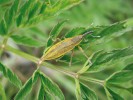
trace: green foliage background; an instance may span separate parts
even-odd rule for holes
[[[85,1],[79,0],[28,0],[26,5],[24,0],[0,0],[0,53],[1,57],[0,64],[0,100],[10,100],[15,97],[16,100],[20,100],[26,98],[29,100],[44,100],[44,98],[48,100],[53,100],[55,96],[57,100],[63,100],[64,98],[67,100],[76,100],[76,98],[79,100],[108,100],[132,100],[133,96],[133,37],[133,0],[83,0]],[[63,56],[58,59],[49,61],[43,63],[40,71],[36,71],[36,64],[38,60],[43,54],[44,50],[55,44],[59,39],[62,40],[66,38],[75,36],[91,30],[94,34],[86,36],[80,44],[86,54],[91,57],[92,65],[89,64],[85,56],[75,46],[74,53],[71,67],[68,67],[71,56],[70,52]],[[73,72],[76,73],[81,74],[81,77],[73,79]],[[2,44],[7,45],[3,50]],[[20,5],[17,5],[18,1],[19,1]],[[19,55],[19,57],[13,54]]]

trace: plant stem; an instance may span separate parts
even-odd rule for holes
[[[5,47],[6,50],[11,51],[11,52],[16,54],[31,61],[37,64],[38,64],[38,62],[41,60],[38,58],[23,52],[8,45]],[[46,62],[42,62],[41,66],[42,65],[47,66],[47,67],[55,70],[63,73],[66,75],[71,76],[69,77],[75,78],[77,74],[75,73],[62,68],[63,67],[56,66]],[[39,65],[39,66],[40,66],[41,65]]]
[[[81,75],[82,74],[86,72],[89,67],[90,66],[83,66],[82,69],[77,72],[77,73]]]
[[[1,45],[0,53],[0,57],[3,52],[8,40],[8,36],[5,36]]]
[[[81,92],[79,80],[75,78],[76,90],[76,96],[77,100],[81,100]]]
[[[39,59],[35,57],[21,51],[12,47],[8,45],[5,47],[6,50],[11,51],[11,52],[21,56],[33,62],[37,63]]]
[[[0,51],[0,57],[3,52],[7,44],[9,38],[16,30],[15,28],[14,30],[8,33],[4,38],[2,43],[0,47],[1,48]]]
[[[90,58],[88,58],[83,67],[76,73],[81,74],[82,74],[86,72],[92,64],[92,61],[91,63]],[[86,64],[90,63],[89,64],[89,65]]]

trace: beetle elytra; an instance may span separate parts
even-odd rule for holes
[[[72,37],[71,38],[67,38],[57,43],[49,48],[46,52],[41,58],[41,62],[46,60],[50,60],[55,59],[62,56],[63,55],[70,51],[82,41],[83,37],[90,33],[92,33],[92,31],[91,31],[84,33],[84,34]]]

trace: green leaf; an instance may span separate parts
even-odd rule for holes
[[[56,39],[57,35],[58,36],[62,29],[64,25],[64,23],[68,20],[64,20],[60,22],[52,29],[52,32],[51,30],[50,35],[54,38],[52,39]]]
[[[110,40],[115,37],[122,35],[122,34],[126,32],[123,30],[126,30],[125,25],[124,27],[125,23],[126,22],[118,22],[120,23],[115,23],[111,25],[105,26],[100,26],[88,29],[91,30],[93,30],[93,34],[92,35],[94,36],[88,35],[86,39],[89,40],[85,42],[87,43],[91,43],[95,44],[104,42],[105,44],[105,42]],[[100,37],[95,37],[95,36],[99,36]]]
[[[98,99],[94,91],[93,91],[89,88],[81,83],[80,82],[81,94],[82,92],[81,96],[83,100],[98,100]]]
[[[133,94],[133,86],[121,85],[124,83],[117,84],[113,84],[107,83],[107,87],[111,89],[111,88],[118,89],[125,90],[132,94]],[[126,82],[126,84],[127,84],[127,83]]]
[[[107,27],[98,34],[101,36],[101,37],[112,34],[113,33],[117,32],[124,29],[125,27],[124,26],[125,22],[117,22],[119,23],[115,23]]]
[[[35,1],[29,0],[27,1],[26,1],[20,9],[20,14],[21,14],[25,15],[26,13],[27,11],[28,13],[28,9],[29,10],[31,6]]]
[[[19,26],[23,23],[25,22],[23,21],[27,21],[25,15],[29,12],[30,8],[34,2],[31,0],[27,0],[29,1],[26,1],[20,9],[19,12],[19,14],[16,19],[17,26]]]
[[[44,100],[44,94],[45,96],[44,87],[42,83],[39,91],[38,98],[37,100]]]
[[[36,5],[36,3],[35,4],[34,10],[31,10],[31,15],[32,15],[32,18],[30,18],[30,20],[28,21],[28,23],[26,23],[27,25],[33,25],[38,23],[46,19],[46,18],[43,18],[45,16],[45,11],[47,6],[45,2],[41,3],[40,4]],[[49,15],[46,17],[49,18]],[[33,13],[35,13],[36,14],[36,16]],[[40,5],[39,7],[38,5]],[[35,11],[36,10],[36,11]],[[35,11],[35,12],[34,11]],[[35,12],[36,12],[36,13]]]
[[[19,15],[16,20],[17,27],[18,25],[19,27],[22,22],[23,16],[21,15]]]
[[[59,1],[55,3],[52,9],[53,9],[52,12],[54,13],[58,11],[58,13],[64,10],[69,9],[69,8],[74,6],[82,2],[84,0],[59,0]]]
[[[32,89],[33,84],[32,79],[33,78],[30,78],[19,91],[16,95],[14,99],[15,100],[24,100],[24,97],[28,94],[29,94]]]
[[[4,88],[0,82],[0,96],[2,96],[2,100],[7,100],[6,97],[5,91]]]
[[[114,64],[114,61],[119,61],[121,58],[122,60],[125,59],[130,56],[133,55],[133,47],[129,47],[127,48],[115,50],[113,50],[109,52],[104,52],[102,51],[95,55],[94,53],[94,56],[92,58],[92,64],[87,71],[89,72],[90,71],[95,72],[103,70],[105,67],[106,66],[110,66],[108,65]]]
[[[50,91],[47,91],[42,82],[41,80],[41,85],[40,90],[38,96],[38,100],[54,100],[55,99],[53,95],[48,92]]]
[[[69,8],[74,6],[74,5],[78,4],[84,0],[66,0],[68,1],[64,0],[58,0],[58,2],[57,0],[55,4],[51,6],[50,2],[48,1],[46,1],[47,7],[44,15],[43,18],[44,19],[48,18],[53,17],[60,14],[60,13]]]
[[[6,78],[8,78],[9,81],[13,84],[19,88],[22,86],[21,80],[18,80],[20,79],[16,76],[18,75],[16,75],[9,69],[1,63],[0,64],[0,70]]]
[[[127,70],[123,71],[117,72],[113,74],[106,80],[107,84],[111,84],[109,83],[113,84],[111,83],[115,84],[119,83],[119,84],[133,80],[133,71],[130,70]]]
[[[48,91],[44,91],[45,97],[44,95],[44,100],[54,100],[55,99],[56,100],[52,94],[51,95]],[[58,99],[57,100],[61,100],[59,99]]]
[[[46,4],[44,3],[43,3],[40,9],[39,15],[40,14],[44,13],[46,8]]]
[[[6,35],[7,33],[7,28],[5,23],[5,19],[3,19],[0,23],[0,35]]]
[[[5,20],[5,23],[8,30],[9,28],[13,22],[13,17],[14,15],[13,8],[12,8],[6,12],[4,16]]]
[[[133,72],[133,63],[129,64],[122,70],[132,70]]]
[[[64,100],[64,96],[62,92],[58,86],[59,85],[57,85],[50,79],[42,73],[40,71],[40,77],[44,87],[45,87],[45,88],[48,94],[49,92],[55,99],[60,100]]]
[[[104,50],[99,50],[101,51],[98,51],[94,53],[92,59],[91,57],[91,61],[93,64],[96,60],[96,58],[97,60],[99,56],[103,53],[104,53]]]
[[[29,20],[38,14],[38,11],[41,5],[41,3],[39,2],[35,2],[32,8],[33,9],[30,9],[28,17],[28,21]]]
[[[0,5],[4,4],[9,2],[11,0],[0,0]]]
[[[18,44],[32,47],[39,47],[44,46],[42,42],[36,40],[25,36],[16,35],[12,35],[11,38]]]
[[[34,84],[37,80],[39,76],[39,71],[37,70],[36,69],[32,76],[32,81]]]
[[[53,43],[52,37],[51,35],[48,39],[47,43],[47,47],[50,47]]]
[[[36,82],[38,78],[39,74],[38,70],[37,72],[36,70],[33,74],[33,77],[29,78],[26,82],[18,92],[15,97],[14,100],[24,100],[25,97],[31,92],[32,88],[32,87]]]
[[[66,9],[67,9],[75,5],[80,3],[80,2],[84,0],[77,0],[71,1],[72,0],[64,1],[66,0],[61,0],[55,1],[57,2],[53,4],[55,5],[48,4],[49,0],[48,2],[46,1],[43,2],[42,0],[42,6],[38,6],[40,9],[37,10],[38,13],[37,16],[35,16],[28,21],[26,20],[28,19],[26,15],[27,13],[28,15],[31,9],[32,8],[34,8],[33,5],[36,1],[33,2],[33,0],[29,0],[25,2],[22,6],[19,11],[19,14],[16,19],[17,26],[26,26],[26,25],[28,26],[36,24],[42,21],[53,17],[60,14],[62,12]],[[31,11],[33,12],[31,15],[35,15],[33,14],[35,11],[35,10]],[[36,10],[36,7],[35,8]]]
[[[68,1],[64,0],[60,0],[56,1],[55,2],[52,6],[51,4],[52,3],[48,0],[46,1],[45,2],[44,7],[43,7],[41,11],[40,9],[41,14],[38,15],[40,16],[37,16],[30,21],[29,25],[40,22],[41,21],[51,18],[58,15],[65,10],[71,7],[73,7],[73,6],[78,4],[84,0],[77,0],[71,1],[73,0],[66,0]],[[45,7],[46,4],[46,9]],[[43,11],[44,10],[46,11]]]
[[[73,29],[64,36],[67,38],[72,37],[80,34],[84,32],[85,30],[86,29],[82,27],[78,27]]]
[[[10,9],[5,13],[5,18],[6,24],[8,27],[9,28],[13,22],[13,18],[14,19],[18,9],[19,1],[20,0],[15,0],[12,5]]]
[[[131,87],[127,89],[132,95],[133,93],[133,87]]]
[[[78,83],[80,82],[76,79],[75,78],[76,86],[76,94],[77,100],[98,100],[98,99],[94,91],[93,91],[89,88],[83,84],[82,83]]]
[[[119,83],[118,85],[116,84],[110,84],[110,86],[114,86],[113,87],[125,90],[132,94],[133,94],[133,86],[128,87],[127,85],[122,86],[121,87]],[[109,87],[109,86],[108,85],[108,87]]]
[[[112,95],[111,99],[116,100],[124,100],[120,95],[111,90],[112,89],[107,88],[111,95]]]
[[[64,23],[68,20],[64,20],[62,21],[55,26],[50,33],[50,38],[49,38],[47,43],[47,47],[51,46],[51,45],[55,42],[51,40],[56,40],[56,39],[59,35],[64,25]]]
[[[18,8],[20,1],[18,0],[14,0],[14,2],[12,6],[11,5],[11,9],[13,9],[14,14],[16,14],[18,10]]]
[[[19,1],[20,0],[15,0],[12,5],[9,9],[9,10],[6,11],[4,15],[5,20],[5,24],[8,31],[11,25],[12,25],[16,15],[18,9]]]

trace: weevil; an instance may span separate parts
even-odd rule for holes
[[[39,63],[43,62],[42,61],[55,59],[59,57],[60,57],[73,49],[74,49],[75,46],[79,45],[79,44],[82,40],[87,34],[92,33],[92,31],[88,31],[90,32],[87,32],[81,35],[76,36],[69,38],[67,38],[57,43],[49,48],[46,52],[41,58]]]

